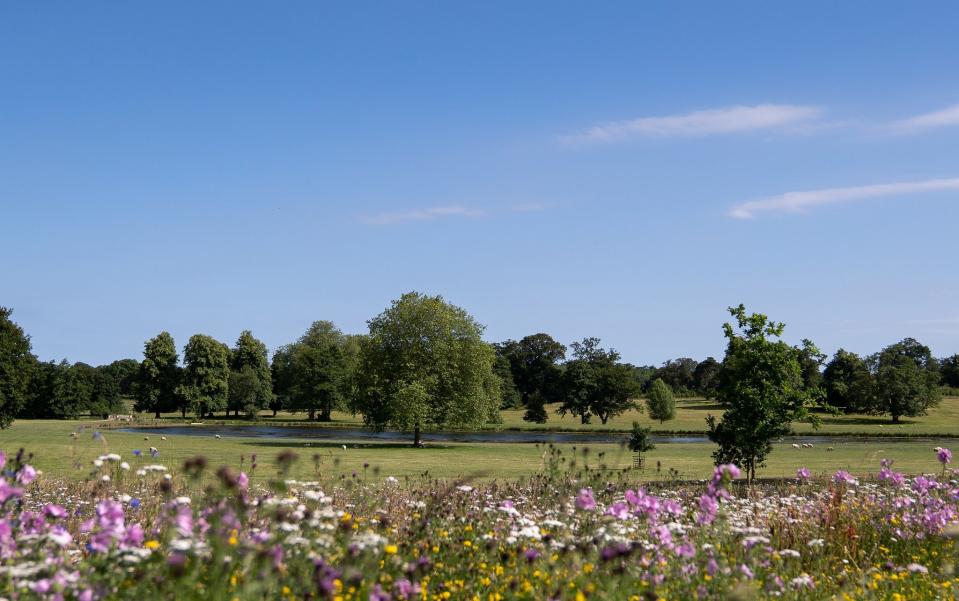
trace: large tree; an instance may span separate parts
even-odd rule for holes
[[[734,463],[743,468],[750,482],[755,476],[756,468],[762,466],[772,447],[772,441],[789,433],[792,421],[808,417],[809,392],[804,388],[798,350],[780,339],[785,324],[770,321],[766,315],[756,314],[747,315],[744,305],[728,309],[736,321],[736,326],[726,322],[723,327],[728,342],[717,389],[717,399],[727,408],[720,422],[713,415],[708,417],[709,438],[720,447],[712,454],[717,464]]]
[[[36,360],[32,354],[30,340],[21,327],[10,319],[13,310],[0,306],[0,429],[8,427],[21,410],[27,400],[30,375]]]
[[[940,383],[945,386],[952,388],[959,388],[959,354],[955,354],[951,356],[940,360]]]
[[[126,412],[125,406],[120,397],[118,384],[104,366],[96,368],[81,362],[71,364],[64,360],[60,362],[37,363],[34,367],[29,388],[28,402],[19,415],[23,417],[68,419],[89,415],[93,417],[105,417],[110,414]]]
[[[640,391],[634,376],[633,366],[619,362],[620,354],[612,349],[608,350],[602,349],[599,338],[588,338],[572,344],[574,358],[567,362],[562,373],[562,389],[564,401],[559,409],[560,414],[569,413],[580,417],[582,423],[588,423],[593,415],[599,417],[602,423],[606,424],[609,418],[618,415],[635,406],[632,399]]]
[[[496,355],[494,365],[494,371],[499,378],[501,383],[502,409],[514,409],[522,406],[522,399],[514,381],[509,360],[500,350],[500,345],[493,345],[496,351]]]
[[[293,357],[293,345],[284,345],[275,350],[271,363],[271,376],[274,398],[270,408],[275,416],[280,409],[285,409],[292,405],[292,399],[294,382]]]
[[[180,393],[198,418],[210,417],[215,411],[225,409],[227,405],[230,369],[230,350],[228,346],[207,335],[197,334],[190,338],[184,349],[185,368],[183,372],[183,381],[179,388]]]
[[[876,402],[873,408],[875,413],[890,414],[893,423],[898,423],[901,416],[912,416],[925,415],[928,409],[937,405],[940,399],[938,387],[939,380],[938,363],[933,357],[928,347],[911,338],[906,338],[900,342],[889,346],[870,358],[870,364],[875,376],[875,394]]]
[[[693,374],[694,386],[697,392],[708,398],[714,398],[718,382],[718,376],[721,369],[721,363],[711,356],[697,364]]]
[[[526,410],[523,420],[542,423],[548,420],[544,405],[555,400],[561,373],[558,363],[565,358],[566,348],[546,333],[538,333],[524,337],[519,341],[509,340],[497,345],[497,351],[509,360],[514,385],[520,396],[521,403]]]
[[[50,402],[50,411],[53,417],[60,419],[71,418],[76,418],[80,416],[88,402],[92,392],[92,382],[86,376],[85,364],[71,365],[64,359],[59,365],[60,375],[57,379],[53,397]]]
[[[657,369],[656,367],[647,365],[641,366],[630,365],[633,375],[634,380],[641,391],[647,391],[655,377]]]
[[[342,332],[330,321],[315,321],[292,348],[292,390],[288,407],[292,411],[307,411],[310,420],[332,421],[332,410],[345,407],[346,394],[351,384],[348,380],[347,361],[343,351],[346,339]]]
[[[495,356],[492,346],[482,341],[483,326],[465,311],[444,301],[442,297],[411,292],[404,295],[379,315],[369,321],[369,336],[364,341],[358,408],[367,424],[379,428],[390,426],[413,432],[415,446],[420,446],[421,430],[445,427],[469,428],[485,424],[499,408],[501,401],[493,367]]]
[[[243,393],[231,394],[229,406],[237,416],[242,409],[249,417],[255,417],[260,409],[268,407],[273,399],[273,392],[269,359],[266,345],[252,335],[252,331],[244,330],[240,335],[231,354],[231,371],[236,375],[232,376],[243,389]]]
[[[343,395],[345,399],[345,408],[355,415],[358,411],[356,404],[359,393],[359,373],[361,366],[363,342],[367,336],[361,334],[345,334],[340,348],[343,358],[345,373],[343,384]]]
[[[177,364],[178,355],[173,337],[169,333],[164,331],[144,343],[144,359],[140,364],[135,388],[136,396],[135,411],[154,412],[156,418],[160,418],[160,413],[177,410],[179,402],[177,391],[181,374]]]
[[[109,364],[98,367],[99,370],[106,374],[116,383],[119,394],[123,397],[132,398],[136,396],[136,384],[138,379],[140,364],[136,359],[121,359],[112,362]]]
[[[656,379],[653,383],[648,394],[646,403],[647,407],[647,412],[651,419],[657,419],[661,423],[675,418],[676,410],[676,402],[671,389],[662,379]]]
[[[60,380],[65,377],[66,370],[70,368],[69,363],[50,361],[48,362],[36,362],[32,372],[28,392],[27,400],[18,417],[37,419],[58,417],[54,414],[53,408],[57,393],[61,385]]]
[[[91,416],[107,417],[109,414],[126,413],[126,407],[122,401],[119,383],[107,366],[101,366],[93,369],[89,376],[92,382],[91,394],[87,408]]]
[[[685,357],[667,361],[657,371],[655,377],[663,380],[677,395],[684,396],[695,394],[696,390],[696,385],[695,372],[698,365],[697,361],[691,358]]]
[[[826,360],[827,356],[819,350],[811,340],[804,339],[801,346],[797,348],[802,375],[804,388],[808,391],[813,398],[819,398],[822,394],[821,388],[822,384],[822,367]]]
[[[237,416],[242,409],[248,418],[255,418],[261,406],[258,401],[258,394],[261,384],[256,372],[250,365],[244,365],[238,369],[231,369],[228,382],[228,410],[232,408]]]
[[[840,348],[826,366],[823,372],[823,385],[826,404],[847,413],[872,413],[874,406],[874,379],[865,361],[856,354]]]

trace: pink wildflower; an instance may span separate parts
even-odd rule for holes
[[[593,495],[593,491],[589,488],[580,489],[580,492],[575,501],[575,505],[578,509],[586,511],[592,511],[596,509],[597,505]]]
[[[31,465],[27,464],[22,467],[17,474],[16,480],[20,483],[25,485],[29,484],[35,480],[37,476],[37,472]]]

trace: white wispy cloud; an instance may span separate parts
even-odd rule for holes
[[[951,178],[884,184],[789,192],[783,194],[741,203],[734,206],[728,212],[729,216],[741,219],[753,218],[759,213],[800,213],[810,208],[822,205],[863,200],[891,196],[952,190],[959,191],[959,178]]]
[[[959,126],[959,103],[941,110],[919,115],[899,121],[893,124],[894,129],[901,132],[914,132],[942,127]]]
[[[803,126],[815,121],[822,115],[822,108],[810,106],[775,104],[762,104],[751,106],[734,106],[690,112],[685,114],[649,117],[607,123],[594,126],[581,133],[560,137],[563,142],[574,144],[612,142],[637,137],[689,137]]]
[[[384,212],[361,216],[359,220],[372,225],[391,225],[414,221],[426,221],[447,218],[475,218],[485,216],[485,211],[461,206],[441,206],[427,208],[393,212]]]

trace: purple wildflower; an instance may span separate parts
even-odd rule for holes
[[[844,470],[838,470],[833,477],[833,481],[838,484],[844,484],[853,485],[853,486],[858,484],[858,480],[854,477],[848,472]]]
[[[578,509],[586,511],[592,511],[596,509],[597,505],[593,495],[593,491],[589,488],[580,489],[580,492],[575,501],[575,504]]]
[[[20,469],[17,474],[16,481],[24,485],[27,485],[34,481],[37,476],[37,472],[31,465],[27,464]]]

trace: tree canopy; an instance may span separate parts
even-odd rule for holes
[[[765,314],[747,314],[744,305],[728,309],[736,321],[736,326],[726,322],[723,326],[727,347],[717,389],[717,399],[727,408],[720,422],[713,416],[708,417],[709,438],[720,447],[712,454],[717,464],[734,463],[742,468],[751,481],[755,476],[756,468],[762,466],[772,448],[771,441],[790,433],[792,421],[807,417],[811,396],[804,386],[799,351],[780,339],[785,328],[784,324],[771,321]]]
[[[30,340],[21,327],[10,319],[13,310],[0,306],[0,429],[8,427],[26,403],[31,370],[36,360],[32,354]]]
[[[136,396],[136,385],[138,377],[140,364],[136,359],[121,359],[97,368],[106,374],[116,383],[119,394],[124,397],[131,398]]]
[[[656,379],[653,383],[647,396],[647,412],[651,419],[657,419],[662,423],[668,420],[674,419],[676,414],[676,402],[671,389],[662,379]]]
[[[298,341],[288,349],[292,382],[292,387],[288,394],[288,403],[287,408],[293,411],[307,411],[310,419],[316,419],[318,414],[320,421],[331,421],[333,409],[345,408],[347,397],[351,390],[348,370],[347,357],[344,351],[347,341],[346,336],[330,321],[316,321]]]
[[[144,343],[144,360],[140,362],[135,389],[136,397],[135,410],[153,412],[156,418],[160,418],[160,413],[177,410],[179,402],[177,391],[180,381],[180,371],[178,367],[178,355],[173,337],[168,332],[164,331]]]
[[[889,346],[870,358],[876,382],[874,412],[889,414],[893,423],[898,423],[902,416],[925,415],[928,409],[937,405],[940,399],[938,365],[929,348],[912,338],[907,338],[899,342]]]
[[[509,340],[498,345],[498,350],[509,362],[515,388],[518,392],[522,406],[526,409],[524,420],[543,424],[548,418],[543,405],[557,399],[557,392],[561,371],[557,364],[565,358],[566,347],[544,332],[526,336],[519,341]]]
[[[697,364],[693,374],[694,388],[701,394],[707,398],[714,398],[718,382],[718,376],[721,369],[721,363],[711,356]]]
[[[420,430],[444,427],[475,427],[487,422],[500,406],[501,400],[498,379],[493,370],[495,355],[494,348],[481,339],[483,328],[464,310],[446,302],[442,297],[411,292],[404,295],[379,315],[369,321],[369,336],[365,339],[360,380],[360,393],[357,406],[367,424],[379,428],[389,425],[414,432],[414,445],[420,445]]]
[[[687,396],[696,393],[696,383],[695,372],[698,366],[697,361],[688,357],[684,357],[664,362],[662,367],[657,370],[655,377],[662,380],[677,394]]]
[[[273,399],[272,381],[267,347],[248,330],[244,330],[237,340],[231,354],[231,382],[236,382],[243,391],[231,391],[228,408],[237,413],[242,410],[250,417],[255,417],[260,409],[268,407]]]
[[[191,337],[184,349],[185,368],[183,372],[183,378],[179,391],[197,417],[201,419],[227,407],[230,369],[230,349],[224,344],[207,335],[197,334]]]
[[[562,415],[568,413],[580,417],[582,423],[588,423],[593,415],[599,417],[602,423],[606,424],[609,418],[618,415],[635,406],[632,399],[640,391],[634,376],[634,367],[619,362],[620,354],[612,349],[608,350],[602,349],[599,338],[588,338],[572,344],[574,358],[566,363],[562,375],[562,389],[564,401],[559,410]]]
[[[874,403],[874,379],[865,361],[856,354],[840,348],[825,367],[822,384],[824,389],[826,404],[848,413],[868,413],[873,411]]]

